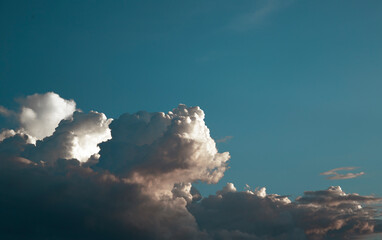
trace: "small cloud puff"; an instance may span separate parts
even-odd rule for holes
[[[216,141],[217,143],[221,143],[226,142],[232,139],[234,137],[232,136],[225,136],[224,138],[218,139]]]

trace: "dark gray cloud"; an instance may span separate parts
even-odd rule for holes
[[[218,239],[231,239],[235,238],[242,239],[347,239],[351,237],[373,233],[379,225],[375,219],[377,213],[375,209],[362,206],[365,204],[379,201],[382,199],[371,196],[362,196],[355,194],[347,194],[338,187],[331,187],[326,190],[305,192],[303,196],[299,197],[293,202],[286,197],[273,194],[267,195],[264,188],[256,191],[237,192],[231,183],[215,195],[210,196],[188,206],[189,210],[195,217],[201,229]]]
[[[133,114],[124,114],[116,120],[108,119],[104,114],[96,112],[83,113],[78,110],[68,114],[75,105],[74,101],[65,100],[53,93],[24,98],[23,106],[29,106],[35,114],[30,123],[22,123],[30,129],[5,129],[0,135],[0,239],[344,239],[355,236],[361,236],[381,231],[381,226],[376,217],[378,212],[369,205],[379,201],[377,197],[345,193],[338,187],[332,187],[327,190],[306,192],[292,203],[286,196],[266,193],[265,188],[238,192],[233,184],[228,184],[214,195],[204,198],[191,184],[197,180],[215,184],[223,177],[229,158],[229,153],[219,153],[204,120],[204,112],[198,107],[188,107],[181,105],[166,114],[141,112]],[[55,129],[32,135],[44,126],[44,121],[48,121],[47,125],[49,129],[54,125]],[[54,107],[59,104],[70,110],[58,115]]]
[[[87,167],[83,167],[77,159],[57,159],[54,164],[36,163],[25,158],[17,156],[23,147],[30,147],[24,138],[18,134],[0,143],[0,148],[3,152],[0,157],[0,207],[0,235],[2,239],[176,239],[180,238],[189,239],[203,238],[203,234],[197,230],[197,226],[193,216],[185,209],[185,200],[182,198],[157,200],[150,192],[143,191],[144,185],[129,182],[105,171],[96,172]],[[14,150],[11,146],[16,146]]]
[[[106,239],[147,238],[151,236],[135,225],[132,217],[126,217],[134,214],[134,208],[140,204],[150,203],[147,198],[140,194],[139,187],[108,179],[107,175],[98,174],[79,166],[79,162],[75,160],[60,160],[56,167],[46,167],[21,161],[16,158],[2,158],[0,170],[0,222],[0,233],[1,239]]]

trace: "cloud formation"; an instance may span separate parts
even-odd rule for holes
[[[111,138],[111,133],[109,127],[108,127],[112,119],[107,119],[104,114],[93,111],[88,113],[74,112],[71,119],[62,120],[52,135],[47,137],[43,140],[37,140],[36,147],[32,148],[27,156],[37,162],[41,161],[48,162],[55,161],[58,159],[76,159],[82,162],[86,162],[93,154],[97,159],[99,150],[98,144]]]
[[[218,153],[214,139],[210,138],[210,133],[204,121],[204,112],[198,107],[188,107],[180,105],[167,114],[163,113],[155,113],[139,112],[135,114],[123,114],[120,118],[113,121],[110,126],[112,133],[112,139],[100,145],[101,149],[100,153],[101,157],[97,166],[106,169],[119,176],[128,177],[131,181],[138,182],[157,189],[161,188],[170,191],[175,183],[189,183],[199,180],[209,183],[217,183],[223,176],[227,166],[227,162],[230,157],[228,152]]]
[[[36,94],[29,96],[24,99],[18,99],[21,104],[21,110],[18,116],[21,126],[25,131],[28,134],[40,140],[47,136],[50,136],[58,125],[61,120],[69,118],[73,113],[76,109],[76,103],[72,100],[66,100],[62,98],[57,94],[52,92],[49,92],[45,94]]]
[[[37,147],[28,147],[23,154],[27,157],[38,162],[42,161],[51,163],[59,159],[76,159],[82,162],[87,162],[90,157],[98,159],[99,157],[98,153],[100,149],[98,144],[111,138],[109,125],[113,119],[107,119],[104,114],[93,111],[86,114],[76,109],[76,103],[72,100],[68,100],[61,98],[58,94],[51,92],[43,94],[36,94],[19,99],[20,107],[20,112],[14,112],[3,107],[7,112],[17,116],[19,128],[17,130],[9,129],[3,130],[0,134],[0,141],[17,134],[27,135],[28,143],[33,143]]]
[[[156,113],[140,112],[133,114],[125,113],[115,120],[109,119],[102,113],[93,111],[86,113],[75,110],[76,103],[72,100],[66,100],[53,93],[32,95],[21,101],[22,109],[28,108],[34,117],[24,117],[19,130],[5,129],[0,136],[0,238],[5,239],[264,239],[345,239],[350,236],[361,236],[381,231],[382,226],[377,218],[377,210],[367,205],[377,203],[381,198],[344,193],[340,187],[334,187],[321,191],[310,191],[293,201],[286,196],[267,194],[264,188],[239,192],[231,182],[215,194],[205,198],[191,185],[196,181],[203,181],[207,183],[216,183],[223,177],[230,156],[228,152],[219,153],[204,120],[205,114],[200,108],[181,105],[167,113]]]
[[[354,173],[350,173],[342,174],[337,172],[340,171],[350,171],[355,169],[358,167],[342,167],[340,168],[336,168],[322,173],[319,175],[323,175],[330,176],[326,178],[332,180],[334,180],[348,179],[355,178],[361,176],[365,174],[364,172]]]
[[[362,207],[362,204],[381,201],[373,196],[362,196],[355,194],[347,194],[339,187],[331,187],[326,190],[305,192],[303,196],[299,197],[293,202],[287,197],[274,194],[267,194],[265,188],[253,191],[238,192],[232,183],[228,183],[222,190],[206,198],[202,199],[200,203],[194,203],[188,206],[189,210],[196,218],[200,227],[216,239],[332,239],[347,239],[348,237],[373,233],[376,223],[374,210]]]

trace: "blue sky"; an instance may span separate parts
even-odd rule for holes
[[[218,144],[219,150],[231,152],[230,168],[217,186],[200,186],[203,194],[211,193],[228,182],[234,182],[238,190],[248,183],[251,187],[264,186],[272,193],[300,195],[305,190],[324,189],[331,185],[341,185],[346,192],[382,195],[380,184],[382,180],[382,94],[382,67],[382,1],[139,1],[0,1],[0,104],[10,108],[17,106],[13,99],[30,94],[52,91],[67,99],[74,99],[81,109],[102,111],[109,117],[116,118],[122,113],[142,110],[167,112],[181,103],[191,106],[199,105],[205,112],[207,125],[215,139],[233,136],[230,140]],[[357,178],[344,180],[327,180],[320,173],[334,168],[356,166],[366,174]]]

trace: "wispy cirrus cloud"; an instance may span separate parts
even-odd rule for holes
[[[227,28],[232,30],[239,31],[244,31],[258,26],[262,24],[270,17],[278,11],[290,5],[294,1],[290,0],[285,1],[277,0],[270,0],[268,1],[258,1],[254,8],[249,11],[248,12],[238,16],[231,21],[227,26]]]
[[[0,105],[0,115],[2,115],[6,117],[9,117],[13,115],[14,113],[14,112]]]
[[[357,167],[342,167],[340,168],[336,168],[322,173],[319,175],[323,175],[330,176],[326,178],[330,180],[335,180],[350,179],[355,178],[361,176],[365,174],[364,172],[352,173],[351,172],[343,174],[341,173],[337,173],[340,171],[349,171],[359,168]]]

